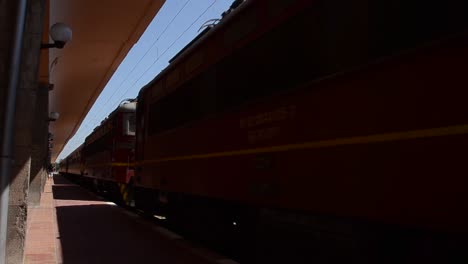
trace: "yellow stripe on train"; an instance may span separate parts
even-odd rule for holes
[[[294,144],[290,144],[267,147],[260,148],[246,149],[222,152],[211,153],[191,155],[170,157],[152,160],[145,160],[140,162],[136,162],[136,165],[140,165],[165,162],[170,161],[175,161],[199,159],[244,155],[262,153],[281,152],[293,150],[323,148],[347,145],[365,144],[372,143],[396,141],[446,136],[468,134],[468,125],[459,125],[446,127],[425,129],[397,132],[386,133],[363,136],[357,136],[353,137],[324,140]]]
[[[115,163],[100,163],[90,164],[86,164],[86,166],[91,167],[104,167],[108,166],[117,167],[130,167],[136,165],[133,163],[117,163],[113,162]]]

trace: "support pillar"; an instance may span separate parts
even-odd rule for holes
[[[36,98],[35,115],[33,123],[34,131],[32,135],[32,144],[31,167],[29,186],[28,205],[33,207],[39,205],[43,186],[47,178],[48,152],[48,100],[49,84],[39,84],[37,91]]]
[[[6,263],[23,263],[24,259],[24,242],[26,231],[27,208],[32,157],[33,131],[35,131],[34,122],[38,87],[38,68],[44,18],[45,4],[45,0],[28,0],[25,29],[23,37],[23,43],[19,86],[16,95],[16,109],[14,130],[15,130],[13,151],[14,163],[11,169],[10,182],[10,194],[8,208],[7,240],[6,253]],[[17,0],[0,0],[0,6],[4,3],[13,3]],[[4,11],[0,12],[0,16],[8,16],[9,9]],[[4,52],[8,53],[8,50],[2,50],[0,53]]]

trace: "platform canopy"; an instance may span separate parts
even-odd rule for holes
[[[47,79],[49,83],[53,85],[53,89],[49,94],[49,110],[60,114],[59,120],[50,123],[50,131],[54,136],[52,155],[53,162],[63,149],[65,145],[76,132],[98,96],[129,51],[139,38],[160,9],[165,0],[138,0],[134,1],[122,0],[50,0],[47,18],[50,26],[60,21],[70,26],[73,32],[73,39],[62,49],[50,49],[43,56],[48,67],[41,67],[41,80]]]

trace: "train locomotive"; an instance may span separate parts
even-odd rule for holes
[[[319,1],[292,0],[288,1],[249,0],[235,2],[219,23],[206,29],[171,60],[170,65],[141,90],[137,98],[134,173],[131,181],[132,197],[137,208],[150,214],[163,215],[177,230],[229,249],[245,263],[340,263],[347,261],[366,263],[453,263],[468,261],[467,247],[468,215],[466,199],[468,180],[463,173],[466,163],[463,154],[467,146],[468,120],[463,100],[467,97],[465,70],[468,66],[468,4],[454,1],[438,2],[390,0],[366,1],[323,0]],[[82,152],[87,156],[86,142]]]
[[[126,99],[97,127],[93,131],[85,140],[85,142],[75,151],[65,159],[62,173],[97,191],[105,194],[123,204],[130,205],[132,198],[132,194],[129,186],[134,175],[134,156],[135,134],[135,122],[136,100],[132,99]],[[69,169],[72,167],[66,164],[73,164],[73,169]]]

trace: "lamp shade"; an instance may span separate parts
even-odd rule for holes
[[[58,119],[60,115],[59,114],[58,112],[50,112],[49,115],[49,120],[54,121]]]
[[[50,29],[50,35],[53,40],[56,41],[65,43],[71,40],[72,38],[72,30],[66,24],[62,23],[55,23]]]

